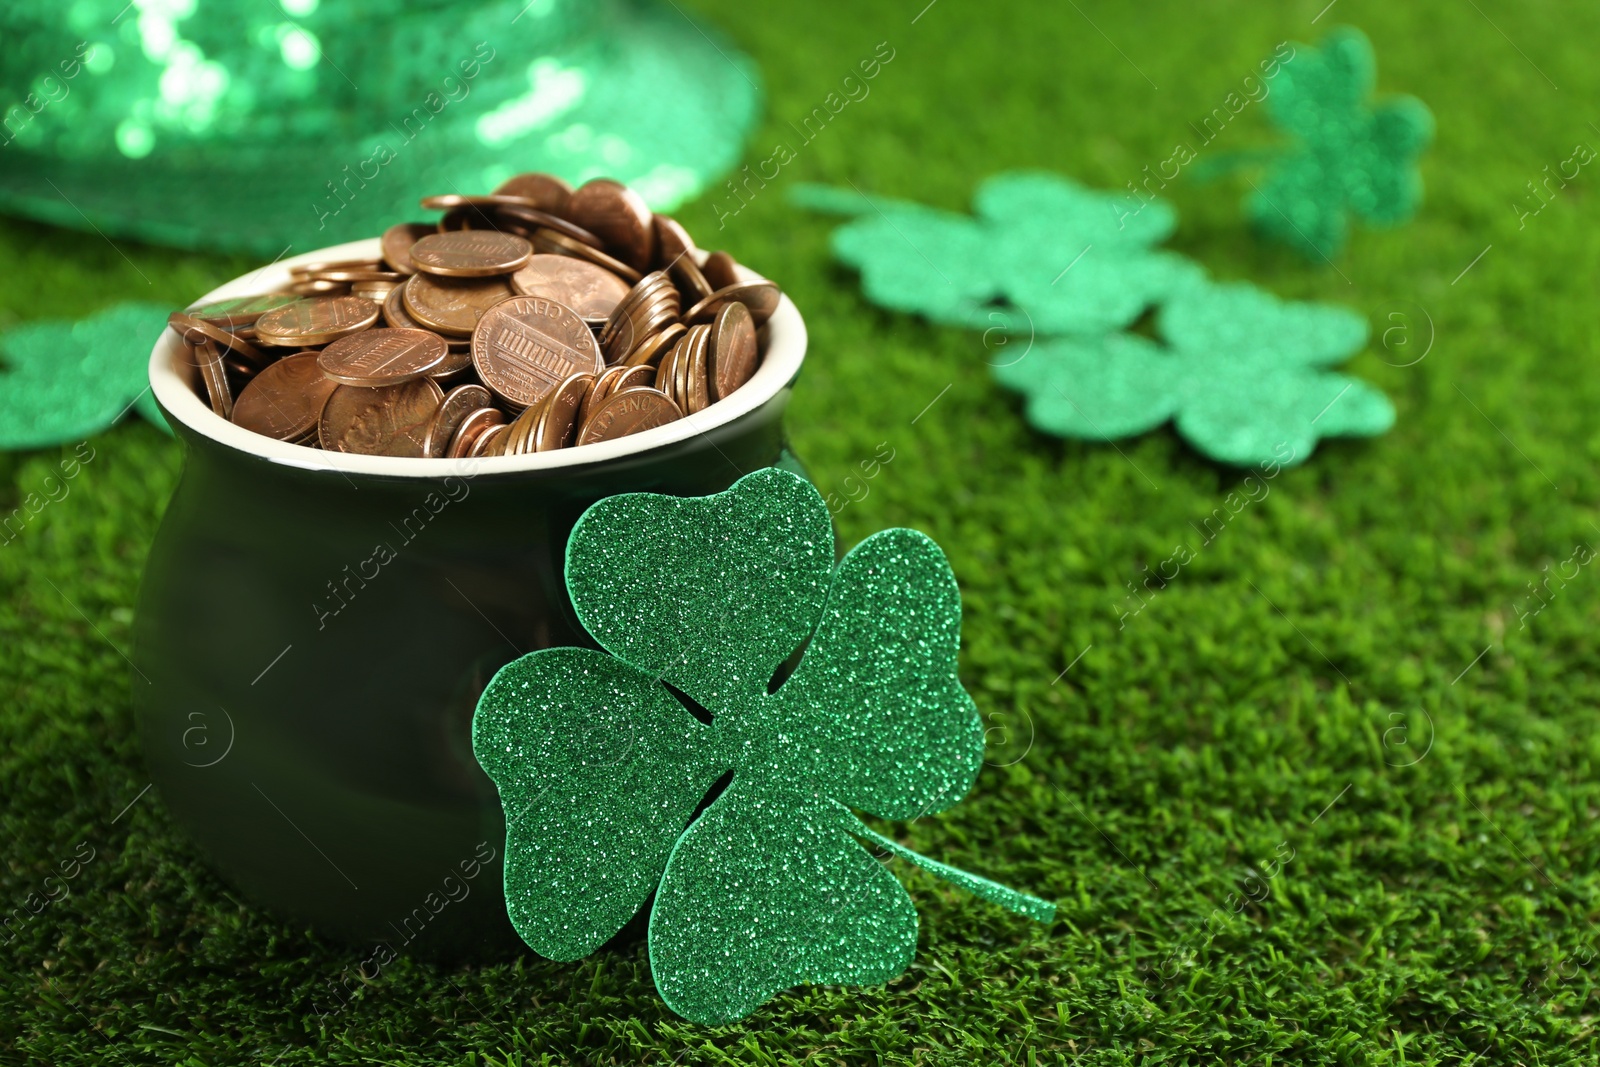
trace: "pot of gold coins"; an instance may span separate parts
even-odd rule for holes
[[[505,826],[497,792],[472,755],[469,724],[480,692],[499,666],[538,647],[592,644],[575,618],[563,584],[564,549],[573,523],[591,503],[618,492],[709,495],[763,465],[798,466],[787,450],[781,416],[807,348],[803,319],[777,287],[719,252],[703,253],[673,219],[653,214],[632,190],[602,179],[574,189],[547,175],[520,175],[490,195],[425,198],[437,222],[401,222],[380,236],[272,264],[223,286],[172,317],[149,364],[154,395],[186,449],[184,471],[151,550],[141,592],[136,647],[136,706],[149,770],[166,804],[228,879],[255,900],[332,934],[391,951],[478,957],[518,943],[505,914],[500,868]]]

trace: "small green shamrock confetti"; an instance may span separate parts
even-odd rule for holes
[[[1273,463],[1289,466],[1306,460],[1321,437],[1376,435],[1392,427],[1395,411],[1385,394],[1364,382],[1328,370],[1363,348],[1368,332],[1363,318],[1343,308],[1282,301],[1248,284],[1204,284],[1184,289],[1161,308],[1156,325],[1164,346],[1134,334],[1044,340],[1013,362],[993,364],[993,376],[1004,386],[1025,393],[1027,420],[1043,432],[1072,438],[1109,440],[1145,432],[1169,420],[1192,446],[1215,460],[1240,466]]]
[[[859,269],[867,297],[885,307],[920,314],[935,322],[985,329],[999,325],[1018,333],[1101,333],[1126,327],[1148,308],[1201,276],[1201,269],[1179,255],[1157,248],[1174,230],[1177,215],[1169,204],[1154,199],[1135,209],[1126,197],[1096,191],[1059,176],[1036,171],[993,175],[980,186],[974,198],[975,216],[938,211],[902,201],[871,201],[863,195],[825,187],[799,186],[794,199],[813,209],[858,216],[833,234],[832,245],[838,259]],[[1022,312],[1016,319],[1006,313],[1006,307]]]
[[[1343,247],[1350,213],[1374,225],[1396,225],[1413,217],[1422,198],[1422,183],[1416,161],[1433,136],[1433,116],[1421,101],[1409,96],[1391,97],[1378,104],[1368,104],[1376,85],[1376,62],[1369,40],[1357,30],[1346,27],[1330,32],[1319,49],[1298,45],[1293,59],[1283,65],[1268,103],[1269,115],[1294,141],[1246,200],[1246,212],[1261,232],[1314,258],[1328,259]]]
[[[144,303],[119,303],[77,322],[42,321],[23,324],[0,336],[0,450],[30,449],[85,438],[109,428],[132,407],[153,424],[171,433],[149,390],[148,367],[152,344],[166,326],[170,308]]]
[[[712,1024],[741,1019],[776,993],[799,983],[880,983],[902,973],[915,952],[918,916],[906,889],[861,844],[867,842],[1009,909],[1048,923],[1053,905],[921,856],[866,828],[852,809],[907,820],[951,807],[968,791],[981,764],[984,734],[975,706],[956,676],[961,604],[953,574],[936,544],[918,532],[897,528],[868,537],[836,565],[829,511],[811,483],[776,468],[754,472],[720,495],[687,499],[643,493],[614,496],[592,506],[576,524],[567,548],[566,581],[578,618],[605,651],[558,647],[530,653],[500,669],[481,698],[473,722],[474,754],[499,789],[507,823],[505,893],[512,923],[533,950],[556,960],[575,960],[600,948],[654,895],[648,930],[650,966],[664,1002],[687,1019]],[[774,689],[780,667],[803,645],[799,666]]]

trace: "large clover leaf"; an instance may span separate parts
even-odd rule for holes
[[[473,725],[473,750],[499,789],[507,818],[506,897],[512,923],[535,951],[563,961],[589,954],[611,937],[655,894],[648,932],[652,971],[665,1002],[687,1018],[712,1024],[741,1018],[780,990],[802,982],[879,983],[903,971],[914,952],[918,919],[910,898],[894,877],[862,847],[865,840],[1006,907],[1048,922],[1055,909],[1043,901],[919,856],[864,826],[852,810],[900,820],[948,808],[968,791],[982,762],[983,732],[977,710],[956,676],[961,604],[953,575],[936,544],[913,530],[890,530],[865,539],[835,567],[830,513],[811,484],[783,470],[749,474],[724,494],[692,499],[631,493],[599,502],[580,518],[567,547],[566,582],[580,620],[606,652],[558,647],[533,653],[501,668],[481,698]],[[780,667],[804,644],[799,665],[779,686]]]
[[[999,383],[1026,394],[1028,421],[1045,432],[1073,438],[1107,440],[1142,433],[1171,419],[1188,442],[1215,460],[1240,465],[1275,463],[1286,466],[1305,461],[1321,437],[1382,434],[1394,423],[1394,407],[1381,392],[1362,381],[1327,370],[1362,348],[1368,332],[1363,318],[1342,308],[1284,301],[1244,284],[1208,284],[1187,288],[1163,306],[1156,321],[1164,346],[1131,333],[1038,342],[1022,359],[992,369]]]
[[[810,207],[858,216],[833,234],[834,255],[861,271],[863,290],[876,304],[921,315],[935,322],[986,329],[1000,322],[1016,332],[1101,333],[1131,325],[1144,310],[1203,276],[1194,263],[1157,247],[1173,232],[1177,216],[1168,203],[1099,192],[1059,176],[1037,171],[993,175],[980,186],[974,198],[975,217],[944,212],[905,202],[876,200],[827,188],[801,187],[796,198]],[[995,311],[1016,311],[1014,320]]]
[[[151,344],[166,326],[170,309],[150,304],[122,302],[78,322],[42,321],[17,326],[0,338],[0,450],[37,448],[83,438],[106,430],[133,407],[158,428],[170,432],[150,393],[148,372]]]
[[[1395,225],[1413,216],[1423,196],[1417,160],[1432,138],[1434,122],[1428,108],[1413,97],[1392,97],[1376,105],[1369,104],[1376,82],[1376,63],[1370,43],[1358,30],[1346,27],[1331,32],[1318,49],[1299,45],[1293,59],[1282,67],[1267,105],[1272,118],[1292,139],[1292,143],[1246,200],[1246,210],[1260,231],[1315,258],[1329,258],[1343,246],[1351,213],[1374,225]]]

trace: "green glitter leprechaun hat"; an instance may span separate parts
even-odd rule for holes
[[[526,943],[546,957],[570,961],[594,953],[650,901],[648,936],[651,971],[665,1003],[689,1020],[713,1025],[741,1019],[783,989],[802,983],[879,984],[903,972],[916,951],[918,917],[910,896],[868,844],[1012,911],[1049,923],[1052,904],[926,858],[864,825],[856,811],[887,819],[913,819],[949,808],[967,794],[981,765],[985,736],[976,708],[956,676],[961,598],[940,548],[919,532],[896,528],[870,536],[836,564],[829,510],[811,483],[780,469],[765,469],[712,497],[684,499],[645,493],[608,497],[582,515],[568,543],[565,580],[579,618],[604,651],[558,647],[534,652],[501,668],[481,698],[473,723],[474,754],[498,787],[507,823],[505,887],[509,916]],[[774,689],[780,668],[804,645],[798,667]]]
[[[375,235],[426,195],[493,188],[516,173],[547,170],[575,183],[603,174],[625,181],[659,209],[687,200],[735,163],[760,99],[753,66],[734,49],[669,5],[646,0],[403,0],[380,6],[313,0],[10,0],[0,7],[0,209],[63,225],[167,243],[283,255]]]

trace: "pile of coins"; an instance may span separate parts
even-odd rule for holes
[[[218,415],[266,437],[330,451],[417,458],[519,455],[614,439],[692,415],[727,397],[753,376],[765,348],[764,324],[779,304],[779,288],[763,278],[743,282],[726,252],[701,253],[678,222],[652,212],[632,189],[605,178],[574,189],[549,174],[523,174],[488,195],[424,197],[421,207],[444,213],[436,224],[400,223],[381,235],[381,259],[297,265],[283,291],[217,302],[169,317],[198,380],[197,392]]]

